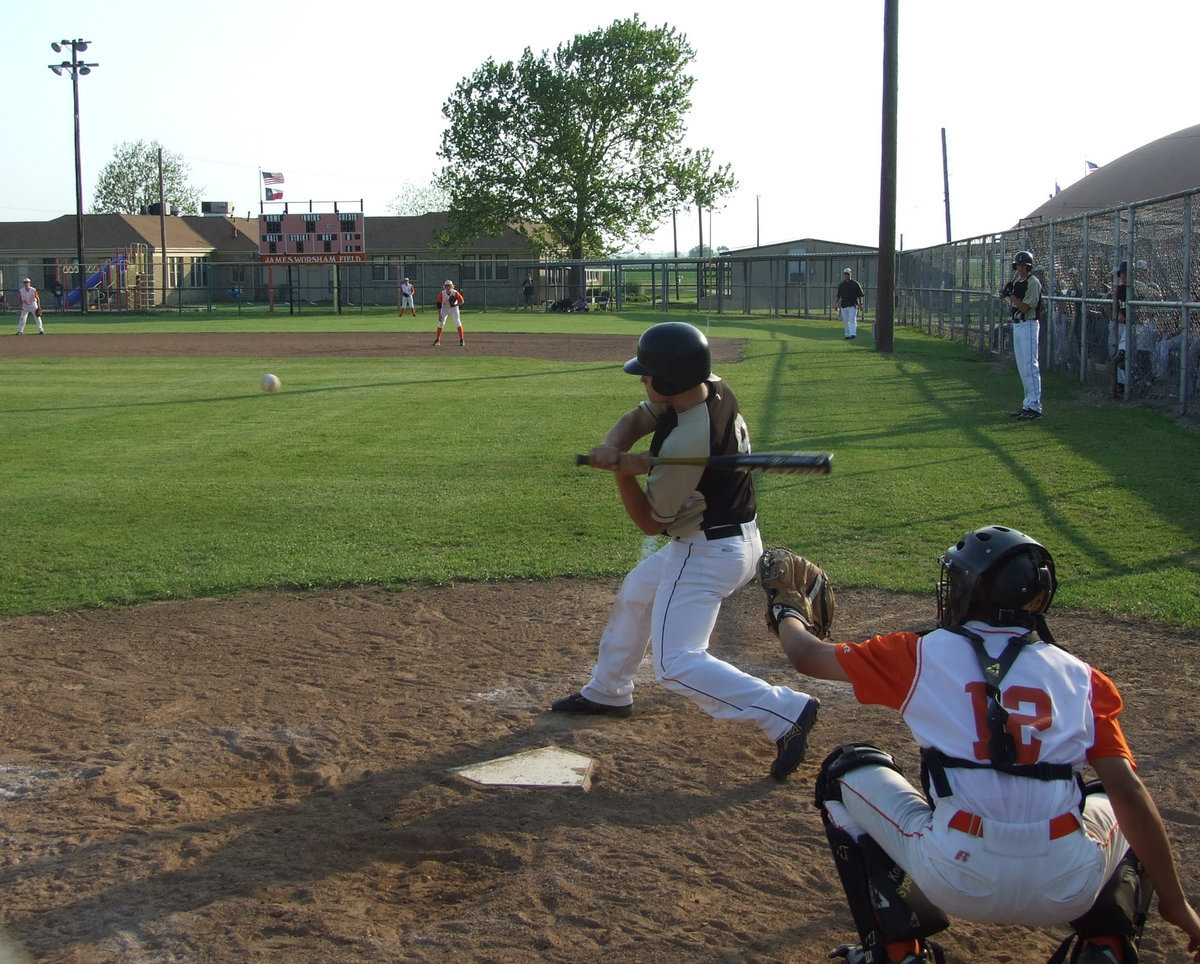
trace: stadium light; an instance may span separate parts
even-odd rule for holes
[[[67,46],[71,48],[71,60],[47,66],[58,76],[62,76],[64,71],[69,71],[72,79],[74,115],[74,129],[77,243],[80,300],[81,312],[87,314],[86,269],[84,259],[84,240],[79,105],[78,76],[89,74],[96,63],[83,63],[78,56],[88,49],[88,42],[81,40],[64,40],[50,43],[54,53],[62,53]]]

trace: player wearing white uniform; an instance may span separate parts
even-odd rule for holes
[[[405,308],[410,309],[412,315],[416,317],[415,304],[415,287],[406,276],[403,280],[400,286],[401,301],[400,304],[400,314],[403,315]]]
[[[434,346],[440,348],[442,332],[448,318],[453,318],[457,329],[460,347],[465,347],[465,339],[460,314],[460,306],[465,302],[463,296],[454,288],[454,284],[450,279],[444,282],[443,290],[438,293],[437,300],[439,308],[439,318]]]
[[[757,526],[753,475],[744,472],[710,470],[702,466],[650,465],[649,457],[681,458],[750,452],[749,432],[733,392],[711,370],[710,348],[703,333],[687,323],[670,322],[652,326],[639,339],[637,356],[625,363],[624,371],[641,376],[648,400],[623,416],[589,454],[589,465],[612,471],[626,512],[646,535],[671,537],[657,552],[640,562],[625,578],[600,641],[598,658],[590,681],[578,692],[553,703],[554,711],[631,716],[635,673],[651,645],[656,680],[668,689],[689,698],[713,717],[755,724],[776,744],[771,775],[784,780],[803,760],[819,703],[805,694],[755,678],[710,654],[707,647],[723,600],[751,580],[762,545]],[[629,448],[651,435],[649,452],[632,453]],[[644,491],[636,478],[646,474]]]
[[[1163,918],[1185,931],[1191,952],[1200,950],[1200,921],[1183,894],[1163,822],[1139,777],[1117,719],[1123,704],[1111,679],[1054,644],[1043,617],[1057,588],[1053,559],[1036,540],[1006,527],[990,526],[966,534],[942,556],[938,593],[938,627],[926,633],[895,632],[856,643],[828,643],[809,633],[798,613],[776,602],[797,557],[784,549],[767,549],[758,568],[784,650],[799,673],[852,683],[857,701],[897,709],[921,750],[924,792],[909,784],[887,752],[863,742],[838,747],[824,762],[816,782],[816,798],[861,941],[833,952],[851,964],[942,960],[941,950],[924,939],[949,925],[945,912],[974,922],[1074,927],[1056,960],[1065,960],[1069,944],[1078,940],[1072,962],[1132,964],[1153,885]],[[1100,782],[1084,786],[1079,775],[1090,764]]]
[[[1035,420],[1041,418],[1043,412],[1039,354],[1040,323],[1045,312],[1041,283],[1033,273],[1034,259],[1030,251],[1020,251],[1014,257],[1012,266],[1019,279],[1006,289],[1005,299],[1010,306],[1014,356],[1024,391],[1022,408],[1011,413],[1012,417],[1022,420]]]
[[[32,314],[34,316],[39,334],[44,334],[43,323],[41,315],[40,298],[37,289],[32,286],[31,279],[25,278],[19,292],[19,312],[17,334],[22,334],[26,325],[27,317]]]

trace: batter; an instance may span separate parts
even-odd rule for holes
[[[656,680],[669,690],[689,698],[713,717],[755,724],[777,747],[770,775],[782,781],[802,763],[819,703],[814,697],[755,678],[707,652],[722,601],[751,580],[762,546],[757,524],[753,476],[747,472],[709,470],[702,466],[650,465],[648,457],[682,458],[750,452],[749,432],[735,396],[726,383],[711,372],[708,339],[693,325],[670,321],[650,328],[639,339],[637,356],[625,363],[624,371],[640,376],[648,399],[622,417],[589,454],[589,465],[612,471],[627,515],[646,535],[670,537],[660,549],[639,563],[625,578],[600,641],[598,659],[589,682],[578,692],[553,703],[552,711],[619,716],[632,715],[635,673],[651,645]],[[649,452],[631,453],[631,446],[649,435]],[[637,480],[646,475],[644,490]]]

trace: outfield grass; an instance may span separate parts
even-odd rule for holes
[[[399,586],[467,580],[618,576],[637,558],[643,539],[624,516],[608,474],[574,467],[573,454],[595,444],[617,417],[640,399],[640,385],[614,365],[487,358],[449,352],[433,358],[173,359],[0,359],[0,483],[0,616],[282,587]],[[892,356],[842,341],[840,322],[690,316],[713,336],[750,339],[741,362],[717,367],[739,394],[757,449],[834,451],[832,476],[757,476],[764,538],[810,555],[829,569],[839,585],[930,593],[939,552],[963,531],[989,522],[1017,526],[1043,540],[1056,556],[1061,584],[1057,605],[1200,628],[1200,451],[1195,434],[1160,413],[1100,401],[1059,375],[1046,380],[1046,418],[1030,424],[1005,417],[1021,397],[1018,375],[956,345],[899,328]],[[405,320],[382,310],[376,314],[168,315],[145,318],[46,319],[49,331],[344,330],[431,331],[433,312]],[[573,316],[489,311],[464,317],[469,340],[472,331],[615,332],[635,336],[663,315],[647,311]],[[266,396],[257,384],[266,369],[283,377],[283,392]]]

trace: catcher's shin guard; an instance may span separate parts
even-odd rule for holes
[[[823,761],[814,785],[814,806],[823,810],[826,802],[830,800],[842,801],[841,786],[839,781],[842,776],[856,769],[869,766],[887,767],[898,773],[902,772],[890,754],[872,744],[864,742],[855,742],[841,745],[832,750]]]
[[[885,945],[892,942],[921,939],[937,933],[949,926],[949,920],[941,910],[931,903],[908,876],[871,837],[865,836],[858,840],[834,825],[825,814],[825,830],[862,946],[864,964],[886,964]]]
[[[1153,894],[1153,888],[1142,866],[1130,849],[1098,895],[1091,908],[1082,916],[1070,922],[1074,931],[1048,960],[1047,964],[1060,964],[1078,961],[1087,938],[1108,937],[1119,939],[1123,944],[1124,964],[1137,964],[1139,958],[1137,949],[1146,920]]]

